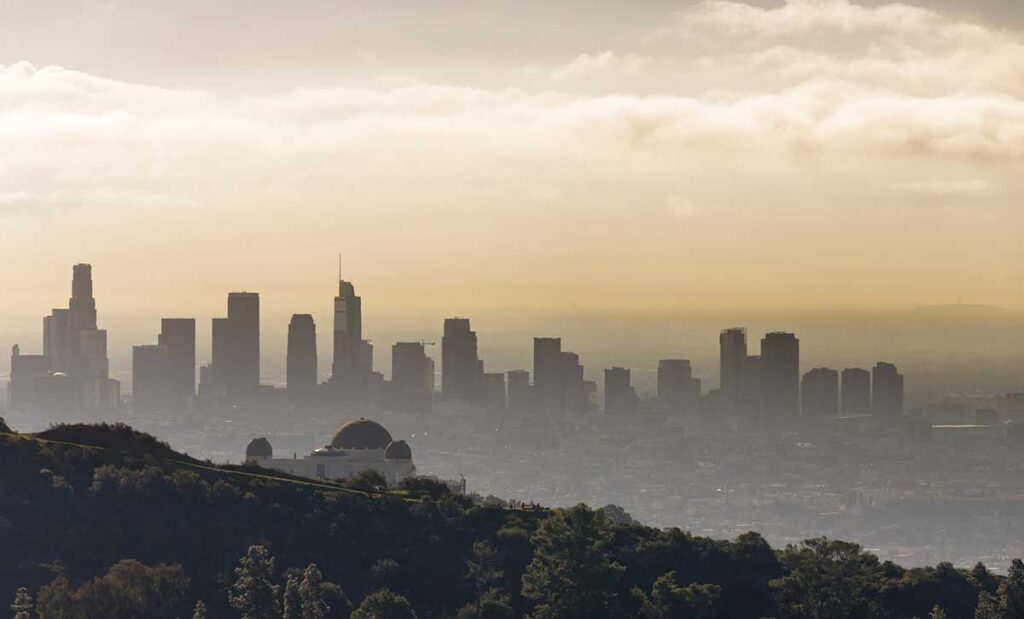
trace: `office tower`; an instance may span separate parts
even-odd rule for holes
[[[564,363],[561,348],[561,338],[554,338],[534,337],[534,364],[533,369],[534,383],[533,387],[534,403],[537,409],[546,413],[562,413],[562,379]]]
[[[172,410],[179,411],[187,410],[196,390],[196,327],[194,318],[162,318],[161,323],[161,330],[158,336],[158,344],[167,350],[168,360],[168,405]]]
[[[423,342],[398,342],[392,346],[392,375],[390,385],[390,403],[398,411],[417,413],[426,413],[432,410],[434,379],[434,363],[425,353],[425,348]]]
[[[609,415],[627,415],[632,413],[636,410],[637,398],[635,391],[631,384],[630,369],[615,367],[604,370],[605,413]]]
[[[429,390],[428,381],[431,376],[423,342],[397,342],[392,347],[392,376],[391,381],[393,386],[404,391],[415,391],[420,392]]]
[[[171,356],[167,347],[162,345],[141,345],[132,347],[132,403],[134,412],[167,412],[172,406],[172,394],[173,388],[171,362]]]
[[[899,415],[903,413],[904,397],[904,377],[898,371],[894,364],[885,362],[877,362],[872,371],[872,410],[874,415],[889,416]]]
[[[774,421],[798,415],[800,402],[799,397],[800,382],[799,363],[799,341],[793,333],[773,332],[767,334],[761,341],[761,359],[760,363],[761,389],[763,404],[763,412],[767,420]]]
[[[564,411],[574,413],[583,413],[587,412],[589,400],[585,390],[584,369],[579,360],[578,354],[566,351],[561,353],[562,370],[561,375],[561,403]]]
[[[258,293],[246,292],[234,292],[228,294],[228,326],[227,367],[225,371],[226,388],[229,395],[255,394],[258,390],[260,382],[260,306]]]
[[[662,411],[672,413],[686,412],[694,410],[700,395],[700,380],[692,377],[691,361],[682,359],[665,359],[659,361],[657,377],[657,398],[658,408]]]
[[[73,268],[72,292],[67,309],[57,308],[43,320],[43,341],[44,355],[50,359],[51,371],[63,375],[56,380],[37,382],[45,392],[46,406],[56,406],[74,394],[78,399],[72,409],[77,410],[110,410],[116,406],[119,393],[117,382],[109,378],[106,330],[97,329],[97,314],[91,276],[91,266],[87,264],[76,264]]]
[[[7,405],[10,410],[27,412],[33,410],[34,404],[34,387],[36,379],[49,375],[51,369],[50,358],[45,355],[27,355],[21,354],[19,345],[14,345],[12,349],[10,371],[10,378],[7,390]]]
[[[827,368],[814,368],[803,375],[801,386],[802,406],[802,414],[807,417],[835,417],[838,413],[839,389],[839,373],[835,370]]]
[[[457,399],[472,402],[483,402],[485,398],[485,387],[483,376],[482,364],[478,356],[477,335],[471,330],[469,318],[449,318],[444,320],[444,331],[442,341],[442,393],[446,399]]]
[[[313,391],[317,384],[317,374],[318,370],[316,332],[315,322],[310,314],[293,314],[290,320],[288,329],[286,359],[286,385],[290,397],[304,397]]]
[[[530,381],[530,372],[523,370],[515,370],[507,372],[507,411],[519,414],[532,410],[532,395]]]
[[[365,365],[365,354],[362,337],[361,298],[356,295],[353,284],[339,278],[339,293],[334,299],[334,314],[332,382],[337,383],[353,395],[361,384],[360,371]]]
[[[860,368],[847,368],[842,371],[841,378],[841,409],[843,415],[865,415],[871,413],[871,374],[868,370]]]
[[[506,410],[506,388],[505,375],[502,373],[486,373],[484,376],[486,399],[486,405],[490,408],[500,411]]]
[[[208,388],[204,392],[213,395],[225,395],[227,371],[230,363],[229,357],[231,333],[230,332],[231,324],[228,318],[213,318],[211,322],[211,361],[207,375],[208,380],[200,382]]]
[[[736,397],[741,393],[744,387],[743,379],[747,360],[747,349],[746,330],[742,328],[730,328],[720,332],[720,388],[722,395],[729,399]]]
[[[59,413],[63,415],[69,415],[77,413],[85,409],[86,397],[83,393],[81,381],[63,372],[55,372],[47,375],[35,378],[33,382],[33,411],[48,414]]]

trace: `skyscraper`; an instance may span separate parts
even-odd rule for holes
[[[763,413],[768,420],[778,420],[799,415],[800,398],[799,341],[793,333],[773,332],[767,334],[761,341],[761,391],[763,403]]]
[[[365,365],[363,348],[362,327],[361,298],[357,296],[352,283],[339,279],[339,293],[334,299],[334,314],[332,382],[336,383],[351,394],[360,387],[359,373],[361,367]]]
[[[158,337],[158,344],[166,348],[168,359],[167,377],[168,383],[168,403],[172,410],[182,411],[187,410],[190,400],[195,396],[196,386],[196,349],[195,318],[163,318],[161,322],[161,330]]]
[[[515,370],[507,372],[507,410],[512,413],[521,414],[530,410],[532,405],[532,395],[530,381],[530,372],[523,370]]]
[[[228,295],[228,343],[227,358],[228,364],[225,374],[227,393],[232,396],[253,394],[257,392],[260,384],[260,306],[258,293],[248,292],[233,292]]]
[[[821,367],[812,369],[803,375],[801,387],[802,406],[802,414],[807,417],[833,417],[838,414],[839,374],[836,370]]]
[[[658,408],[662,411],[672,413],[678,413],[694,410],[700,395],[700,380],[692,377],[691,361],[683,359],[664,359],[659,361],[657,377],[657,396]]]
[[[396,410],[413,413],[429,413],[432,409],[434,382],[434,364],[426,354],[424,344],[420,342],[398,342],[392,346],[392,376],[390,386],[390,402]]]
[[[561,399],[563,410],[572,413],[583,413],[587,412],[589,401],[585,388],[584,369],[580,362],[579,355],[573,352],[563,351],[561,355],[562,364],[561,381],[562,394]]]
[[[313,318],[310,314],[293,314],[289,322],[286,358],[286,384],[289,396],[295,404],[296,397],[301,400],[309,395],[317,385],[318,364],[317,356],[316,328]]]
[[[21,411],[29,411],[33,410],[35,400],[34,395],[35,380],[47,376],[51,370],[50,358],[45,355],[29,355],[21,354],[19,345],[14,345],[12,349],[10,371],[10,378],[7,390],[7,405],[10,410]]]
[[[627,415],[635,412],[637,403],[636,393],[631,384],[631,373],[629,369],[618,367],[614,367],[604,370],[605,414],[609,415]]]
[[[444,322],[444,332],[442,340],[442,393],[446,399],[456,399],[472,402],[482,403],[486,398],[486,393],[481,362],[478,355],[477,337],[475,332],[471,330],[469,318],[447,318]]]
[[[534,337],[534,343],[533,394],[535,406],[542,412],[560,414],[562,410],[562,382],[564,362],[561,349],[561,338]]]
[[[720,391],[728,399],[733,399],[741,393],[744,386],[743,381],[747,359],[747,349],[746,330],[742,328],[730,328],[720,332]]]
[[[877,362],[872,371],[872,408],[873,414],[883,416],[895,416],[903,413],[904,397],[904,376],[898,372],[896,365],[885,362]]]
[[[868,370],[860,368],[847,368],[842,371],[841,378],[841,409],[843,415],[863,415],[871,413],[871,374]]]

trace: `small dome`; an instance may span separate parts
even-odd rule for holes
[[[335,449],[386,449],[392,441],[390,433],[381,425],[373,421],[361,418],[342,425],[331,441],[330,446]]]
[[[246,448],[246,458],[272,458],[272,447],[267,438],[262,438],[253,439]]]
[[[385,455],[385,459],[396,460],[411,460],[412,458],[411,449],[405,440],[399,440],[391,443],[387,448]]]

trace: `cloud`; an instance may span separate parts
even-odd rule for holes
[[[973,179],[969,180],[937,180],[907,181],[894,183],[890,187],[896,191],[915,194],[942,196],[949,196],[978,195],[988,193],[994,190],[992,183],[984,179]]]
[[[618,55],[614,51],[608,50],[597,54],[581,54],[565,65],[554,69],[551,73],[551,79],[558,81],[590,77],[611,72],[627,75],[633,75],[641,71],[652,60],[648,57],[635,54]]]

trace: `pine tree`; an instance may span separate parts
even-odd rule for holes
[[[1019,559],[1013,559],[1006,578],[1000,586],[999,591],[1001,609],[1005,617],[1015,618],[1024,617],[1024,563]]]
[[[946,619],[947,616],[943,609],[939,606],[935,604],[929,614],[929,619]]]
[[[246,556],[242,557],[235,571],[237,578],[229,595],[230,604],[241,613],[242,619],[272,619],[278,616],[279,610],[278,600],[280,587],[273,584],[274,566],[274,559],[263,546],[254,545],[249,548]]]
[[[283,619],[301,619],[303,612],[302,604],[299,592],[299,579],[293,575],[288,577],[285,587],[283,605]]]
[[[205,605],[203,601],[200,600],[196,602],[193,614],[193,619],[207,619],[207,610]]]
[[[302,619],[322,619],[327,616],[330,608],[326,601],[324,592],[322,575],[316,563],[310,563],[304,571],[302,582],[299,586],[299,594],[301,598],[302,610]]]
[[[350,619],[416,619],[417,615],[404,596],[394,593],[387,589],[383,589],[367,596],[360,605],[358,609],[352,613]]]
[[[19,587],[16,592],[13,602],[9,608],[14,612],[13,619],[31,619],[34,607],[32,598],[28,589],[24,587]]]
[[[974,616],[974,619],[1002,619],[1002,613],[1000,609],[1000,601],[996,596],[986,591],[981,591],[978,596],[978,600]]]

